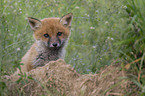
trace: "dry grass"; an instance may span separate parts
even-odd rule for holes
[[[126,94],[127,93],[133,92],[134,89],[130,87],[133,83],[127,79],[124,78],[128,76],[127,75],[126,72],[121,70],[120,66],[108,66],[105,68],[101,70],[99,74],[88,74],[82,75],[77,73],[71,66],[71,65],[66,64],[63,60],[59,59],[61,60],[53,61],[51,62],[42,67],[39,67],[31,71],[26,73],[26,78],[21,81],[16,83],[15,81],[18,81],[21,76],[20,76],[17,74],[11,75],[8,80],[8,78],[6,79],[7,78],[4,79],[7,84],[8,87],[11,94],[11,96],[13,95],[14,96],[21,94],[28,96],[37,96],[41,95],[50,96],[62,96],[60,95],[67,96],[114,96],[122,96]],[[133,93],[132,96],[135,95],[137,96],[137,93]],[[17,93],[17,90],[20,90],[20,93]],[[25,83],[22,83],[22,81],[25,81]]]

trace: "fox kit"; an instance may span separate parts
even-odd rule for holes
[[[33,36],[35,40],[35,41],[31,47],[28,51],[24,56],[22,59],[21,63],[25,64],[20,67],[22,67],[22,71],[29,71],[37,67],[42,66],[49,62],[49,61],[53,61],[59,59],[59,58],[63,59],[64,57],[64,49],[70,35],[70,29],[73,16],[72,13],[70,13],[60,18],[47,18],[40,20],[30,17],[28,17],[28,21],[31,28],[34,31]]]

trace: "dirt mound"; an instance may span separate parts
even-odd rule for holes
[[[25,74],[15,74],[10,76],[9,79],[5,80],[6,83],[12,96],[22,95],[31,96],[37,96],[41,95],[50,96],[62,96],[60,95],[67,96],[114,96],[112,95],[119,96],[123,96],[124,94],[132,92],[133,88],[131,88],[132,82],[126,79],[125,80],[126,74],[125,72],[120,70],[120,66],[109,66],[101,70],[99,74],[89,74],[81,75],[76,72],[71,66],[71,65],[66,64],[63,60],[60,59],[56,61],[51,61],[51,62],[42,67],[39,67]],[[133,93],[132,96],[137,94]]]

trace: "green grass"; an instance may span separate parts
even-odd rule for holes
[[[145,14],[145,1],[141,0],[80,0],[48,0],[50,1],[42,0],[1,0],[0,3],[0,71],[1,69],[0,75],[3,75],[13,73],[20,64],[21,59],[30,47],[34,41],[32,36],[33,32],[28,25],[26,18],[30,16],[36,18],[41,19],[49,17],[60,17],[68,13],[72,12],[74,15],[71,32],[71,36],[69,40],[68,45],[66,49],[66,56],[65,61],[73,66],[78,72],[82,74],[91,73],[98,73],[99,70],[106,65],[109,65],[115,62],[115,64],[120,63],[126,64],[131,62],[139,58],[144,58],[145,40],[145,18],[144,20]],[[140,60],[137,67],[136,64],[131,65],[131,69],[134,71],[141,72],[141,76],[145,76],[142,74],[145,73],[143,69],[144,63],[144,59]],[[144,95],[145,78],[141,77],[141,84],[135,79],[139,84],[142,91],[140,93]]]

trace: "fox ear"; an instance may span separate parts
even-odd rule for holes
[[[60,19],[60,23],[66,27],[71,27],[71,23],[73,18],[73,14],[71,13],[68,14],[64,16]]]
[[[33,31],[37,30],[38,29],[42,26],[41,21],[37,19],[32,17],[28,17],[28,21],[30,26]]]

